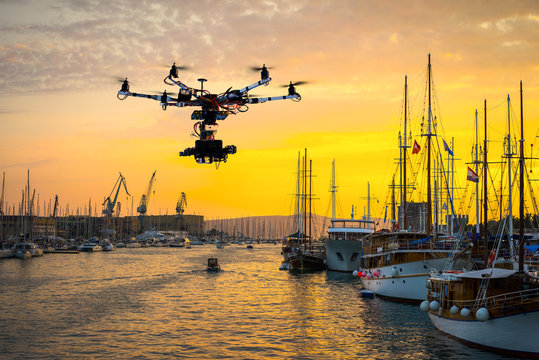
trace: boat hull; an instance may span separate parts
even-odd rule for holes
[[[422,261],[411,262],[377,268],[380,273],[379,277],[362,277],[361,280],[363,287],[374,292],[378,296],[385,297],[390,299],[415,303],[419,303],[427,298],[427,289],[425,285],[431,270],[436,269],[443,269],[447,262],[446,258],[435,258]],[[397,275],[393,277],[395,270],[396,269]]]
[[[344,272],[352,272],[360,267],[362,243],[358,240],[327,240],[325,243],[325,249],[327,266],[328,270]]]
[[[291,270],[301,271],[318,270],[322,270],[326,268],[325,260],[321,257],[305,254],[296,254],[288,257],[288,261]]]
[[[539,311],[533,312],[523,313],[514,315],[499,317],[482,322],[477,320],[465,320],[449,319],[430,312],[428,314],[435,327],[441,331],[459,340],[498,351],[511,352],[521,355],[539,357],[539,343],[537,340],[537,325],[539,322]]]

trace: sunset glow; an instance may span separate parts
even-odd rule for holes
[[[474,140],[475,109],[483,121],[483,101],[487,98],[490,159],[501,162],[503,139],[507,132],[507,94],[512,98],[512,137],[520,137],[519,81],[523,80],[525,143],[527,153],[539,151],[539,3],[535,1],[411,1],[300,1],[39,1],[1,2],[0,12],[0,170],[6,174],[5,200],[10,208],[19,203],[29,168],[31,185],[39,195],[41,208],[58,194],[62,208],[83,209],[89,202],[101,204],[121,172],[126,178],[135,209],[154,170],[157,170],[154,196],[149,205],[148,214],[172,214],[181,191],[187,193],[187,213],[219,218],[265,215],[290,215],[298,153],[306,148],[313,163],[315,206],[317,214],[329,216],[331,163],[335,158],[342,216],[349,216],[352,204],[363,215],[369,182],[375,215],[382,217],[399,154],[398,132],[402,130],[403,79],[408,75],[412,137],[420,143],[427,57],[431,53],[440,138],[450,142],[454,137],[458,185],[464,188]],[[249,111],[220,121],[217,136],[226,145],[235,144],[239,151],[219,167],[196,164],[192,158],[178,157],[178,152],[193,145],[191,109],[173,108],[162,111],[158,102],[135,98],[117,100],[118,78],[129,77],[132,91],[178,91],[162,83],[173,61],[192,68],[179,74],[183,82],[197,88],[200,76],[209,80],[204,87],[216,93],[241,88],[259,80],[260,75],[247,70],[253,66],[270,65],[271,84],[252,91],[262,96],[285,95],[288,81],[309,81],[298,89],[302,102],[284,101],[250,105]],[[132,200],[121,193],[123,214],[131,213]],[[535,160],[529,169],[535,177],[539,170]],[[483,141],[482,121],[478,138]]]

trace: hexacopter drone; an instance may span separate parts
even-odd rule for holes
[[[170,106],[181,107],[194,106],[202,109],[193,111],[190,119],[197,121],[194,125],[194,135],[199,138],[195,143],[195,147],[187,148],[183,151],[179,152],[179,156],[194,156],[196,161],[201,164],[206,164],[226,162],[228,155],[236,153],[236,146],[230,145],[223,147],[222,141],[214,138],[218,128],[217,121],[226,119],[229,114],[236,114],[240,112],[246,112],[249,104],[263,103],[269,101],[289,99],[300,102],[301,97],[296,91],[295,86],[306,83],[302,81],[282,86],[288,88],[288,95],[272,97],[249,97],[249,91],[262,85],[267,86],[271,80],[268,69],[265,64],[260,68],[252,68],[252,70],[260,71],[261,80],[239,90],[234,90],[230,88],[223,93],[213,94],[204,89],[204,84],[207,80],[202,78],[198,79],[200,83],[200,89],[191,88],[178,80],[178,70],[187,69],[182,66],[178,66],[174,63],[171,68],[168,76],[163,80],[166,85],[176,85],[180,88],[176,98],[169,95],[166,90],[160,95],[152,95],[130,92],[128,79],[120,80],[122,84],[121,89],[116,96],[122,101],[129,96],[146,98],[159,101],[163,110]]]

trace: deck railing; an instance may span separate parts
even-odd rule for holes
[[[514,292],[506,293],[485,298],[486,299],[470,300],[454,300],[442,299],[442,306],[445,308],[449,308],[455,305],[460,309],[465,307],[471,309],[475,309],[479,307],[485,307],[490,310],[499,309],[510,306],[513,306],[530,302],[539,302],[539,288],[536,288]],[[439,300],[438,296],[437,296],[428,300]]]
[[[408,239],[390,238],[386,240],[375,240],[372,242],[366,241],[364,244],[364,250],[365,254],[377,254],[397,250],[453,250],[459,241],[455,239],[447,240],[428,240],[422,241],[425,239]]]

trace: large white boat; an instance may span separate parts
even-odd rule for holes
[[[465,245],[456,238],[442,234],[441,226],[444,221],[439,221],[439,210],[444,206],[438,206],[439,192],[432,169],[433,160],[438,159],[440,164],[442,156],[437,145],[437,121],[432,112],[432,81],[430,55],[429,53],[427,74],[428,106],[425,110],[426,132],[421,134],[425,139],[424,149],[422,154],[426,152],[426,173],[420,172],[423,179],[426,175],[426,202],[419,203],[418,212],[414,213],[412,203],[408,202],[409,185],[407,181],[406,168],[408,131],[407,126],[407,78],[405,78],[404,129],[401,145],[401,154],[399,164],[401,172],[400,196],[401,200],[399,222],[395,218],[395,194],[393,194],[392,214],[393,232],[379,232],[369,236],[364,241],[364,254],[361,267],[361,281],[363,286],[377,295],[403,301],[418,302],[425,299],[427,294],[425,283],[430,272],[434,270],[460,270],[471,267],[469,248],[461,249]],[[418,154],[421,147],[415,140],[412,154]],[[453,225],[449,225],[449,210],[445,229],[450,235]],[[449,188],[448,182],[445,178],[445,188]],[[453,213],[452,199],[449,203]],[[391,187],[394,192],[396,187],[394,183]],[[457,257],[456,250],[460,250]],[[404,230],[397,231],[399,227]]]
[[[401,232],[379,232],[365,238],[363,242],[363,250],[364,254],[361,260],[360,275],[363,287],[374,292],[378,296],[408,302],[414,302],[418,303],[426,299],[427,291],[425,284],[430,272],[434,270],[453,269],[463,269],[469,267],[469,253],[465,251],[461,252],[461,256],[450,256],[454,251],[454,242],[449,240],[432,240],[423,233]]]
[[[427,282],[428,292],[428,297],[421,305],[421,310],[427,312],[434,326],[443,332],[460,340],[474,345],[528,357],[539,357],[539,344],[537,340],[539,319],[539,279],[532,277],[525,272],[520,272],[510,269],[488,268],[481,270],[461,273],[447,272],[440,274],[433,274]]]
[[[325,249],[327,266],[328,270],[344,272],[352,272],[360,267],[361,254],[362,250],[362,239],[367,235],[373,233],[374,221],[369,220],[351,219],[331,219],[331,225],[328,229],[328,238],[325,242]]]

